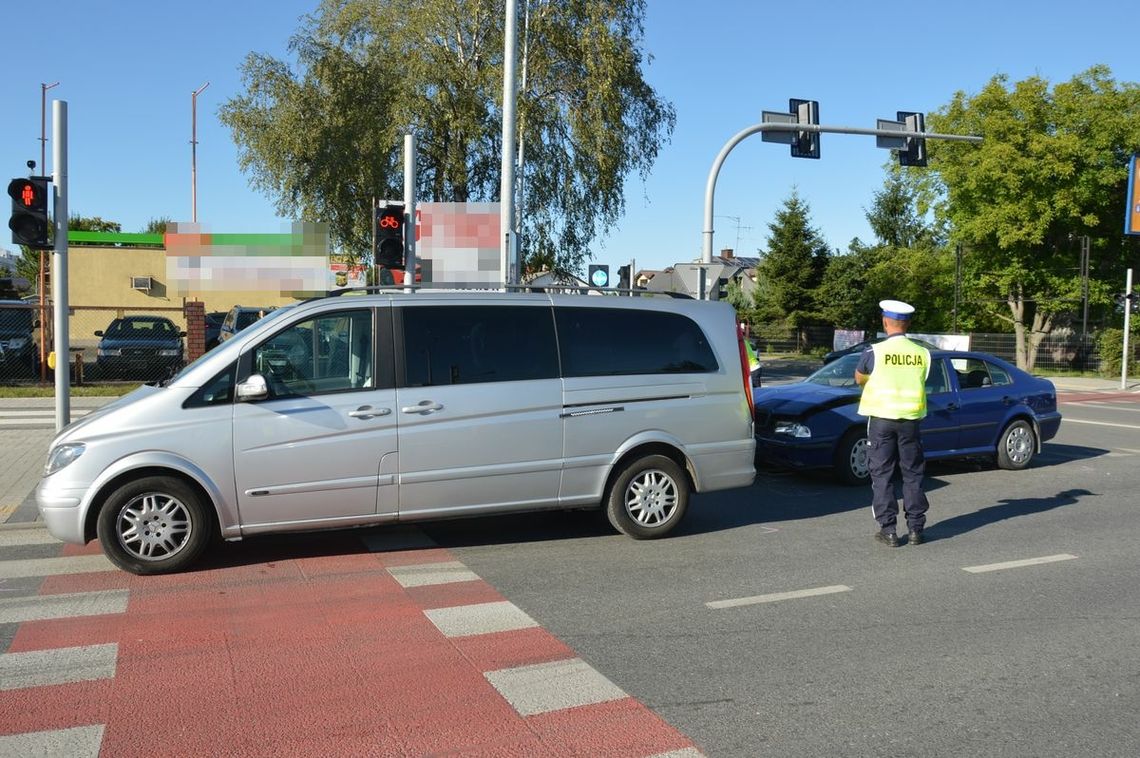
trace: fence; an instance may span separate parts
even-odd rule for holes
[[[1048,335],[1036,349],[1034,371],[1076,371],[1101,372],[1103,367],[1095,334],[1081,335],[1063,328]],[[751,325],[749,335],[756,344],[758,353],[790,353],[807,354],[827,352],[833,349],[836,329],[830,326],[809,326],[796,328],[768,325]],[[993,354],[1016,365],[1016,338],[1014,334],[974,333],[968,335],[970,349]],[[1133,361],[1137,360],[1140,347],[1135,340],[1130,346]]]
[[[73,384],[104,382],[151,383],[168,377],[203,352],[205,343],[203,310],[202,303],[190,303],[185,306],[136,308],[89,306],[74,306],[69,309],[68,327],[70,348],[66,363]],[[53,381],[54,374],[48,357],[53,348],[52,328],[54,315],[50,305],[11,302],[0,304],[0,385],[34,384]],[[64,363],[56,355],[56,367]]]

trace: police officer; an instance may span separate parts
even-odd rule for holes
[[[902,476],[904,512],[909,530],[908,544],[922,545],[928,501],[922,489],[925,462],[919,432],[920,421],[926,414],[925,382],[930,368],[931,358],[928,350],[905,336],[915,307],[897,300],[884,300],[879,302],[886,339],[872,345],[864,351],[856,368],[855,379],[864,388],[857,413],[868,417],[869,464],[872,482],[872,513],[879,526],[875,539],[893,548],[899,544],[896,529],[898,507],[891,479],[897,464]]]

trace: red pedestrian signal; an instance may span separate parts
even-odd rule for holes
[[[47,211],[48,182],[46,178],[16,178],[9,183],[8,193],[12,200],[12,210],[9,222],[13,243],[37,249],[47,249],[51,247],[48,240],[49,223]]]

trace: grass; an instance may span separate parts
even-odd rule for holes
[[[141,385],[132,383],[117,383],[115,384],[86,384],[78,386],[71,386],[69,394],[73,397],[104,397],[125,395]],[[25,398],[42,398],[55,396],[55,388],[53,384],[37,384],[33,385],[0,386],[0,399]]]

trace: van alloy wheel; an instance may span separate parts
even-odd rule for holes
[[[145,476],[123,484],[105,499],[99,512],[96,525],[98,538],[107,557],[121,569],[137,574],[158,574],[180,570],[191,564],[200,554],[208,543],[213,521],[205,501],[196,489],[177,476]]]
[[[607,517],[616,530],[637,539],[649,539],[664,536],[678,524],[686,512],[690,493],[689,481],[684,471],[675,461],[665,455],[653,454],[631,461],[612,482],[606,500]]]

